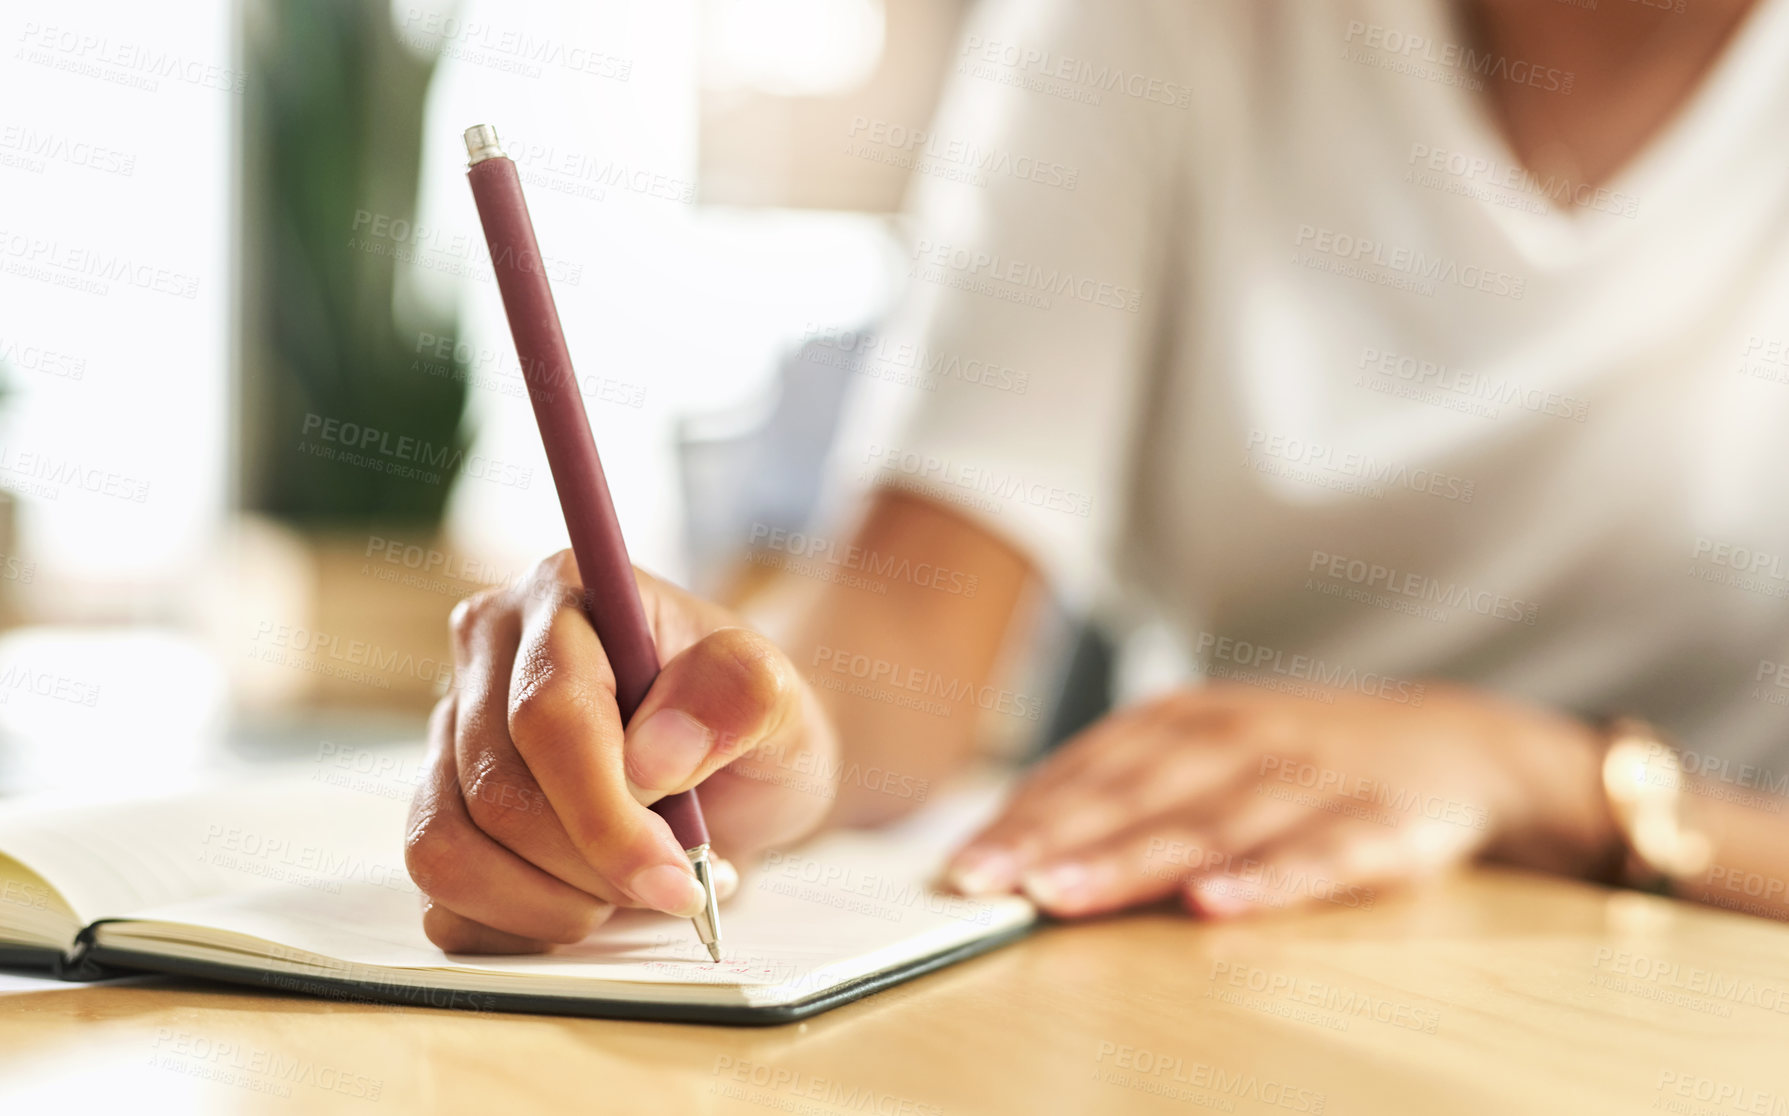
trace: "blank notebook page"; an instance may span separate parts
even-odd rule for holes
[[[122,949],[141,948],[202,960],[222,960],[314,976],[487,991],[527,991],[535,994],[761,1004],[793,1002],[854,979],[911,962],[1030,922],[1034,911],[1023,899],[969,900],[930,889],[943,854],[992,805],[990,787],[950,796],[900,825],[879,832],[832,834],[797,850],[770,854],[743,878],[738,894],[722,906],[725,960],[711,963],[687,920],[642,911],[622,911],[583,943],[542,955],[511,957],[445,955],[423,937],[416,894],[406,888],[352,882],[331,893],[285,887],[167,906],[104,927],[101,944]]]

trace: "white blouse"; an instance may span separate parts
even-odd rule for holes
[[[1296,694],[1325,683],[1410,703],[1426,678],[1448,677],[1574,711],[1630,712],[1658,721],[1707,762],[1762,764],[1779,791],[1789,766],[1789,219],[1789,0],[1763,0],[1682,111],[1605,188],[1570,191],[1524,170],[1489,115],[1482,88],[1493,73],[1568,97],[1575,76],[1548,62],[1475,53],[1442,0],[996,0],[984,5],[955,60],[956,79],[938,125],[914,144],[917,213],[905,310],[871,354],[891,368],[837,450],[851,475],[930,493],[1023,547],[1068,601],[1168,639],[1180,677],[1226,676]]]

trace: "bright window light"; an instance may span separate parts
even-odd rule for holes
[[[848,92],[862,85],[874,71],[882,55],[885,29],[883,0],[708,0],[704,8],[704,83],[713,89],[749,89],[778,96],[826,96]]]

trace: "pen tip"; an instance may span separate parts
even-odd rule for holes
[[[722,956],[720,946],[718,942],[710,942],[705,944],[712,960],[717,963],[721,962]]]

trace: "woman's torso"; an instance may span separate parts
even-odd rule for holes
[[[1601,191],[1569,191],[1524,171],[1488,120],[1472,84],[1493,71],[1570,87],[1546,62],[1471,54],[1437,4],[1364,1],[1341,5],[1198,5],[1189,30],[1206,47],[1188,67],[1199,76],[1201,142],[1190,146],[1180,290],[1133,467],[1137,488],[1127,528],[1132,578],[1179,624],[1182,649],[1201,671],[1283,688],[1327,683],[1409,701],[1424,676],[1447,676],[1571,709],[1635,712],[1680,732],[1689,750],[1766,763],[1789,739],[1789,508],[1789,147],[1774,138],[1789,98],[1789,4],[1766,0],[1683,111]]]

